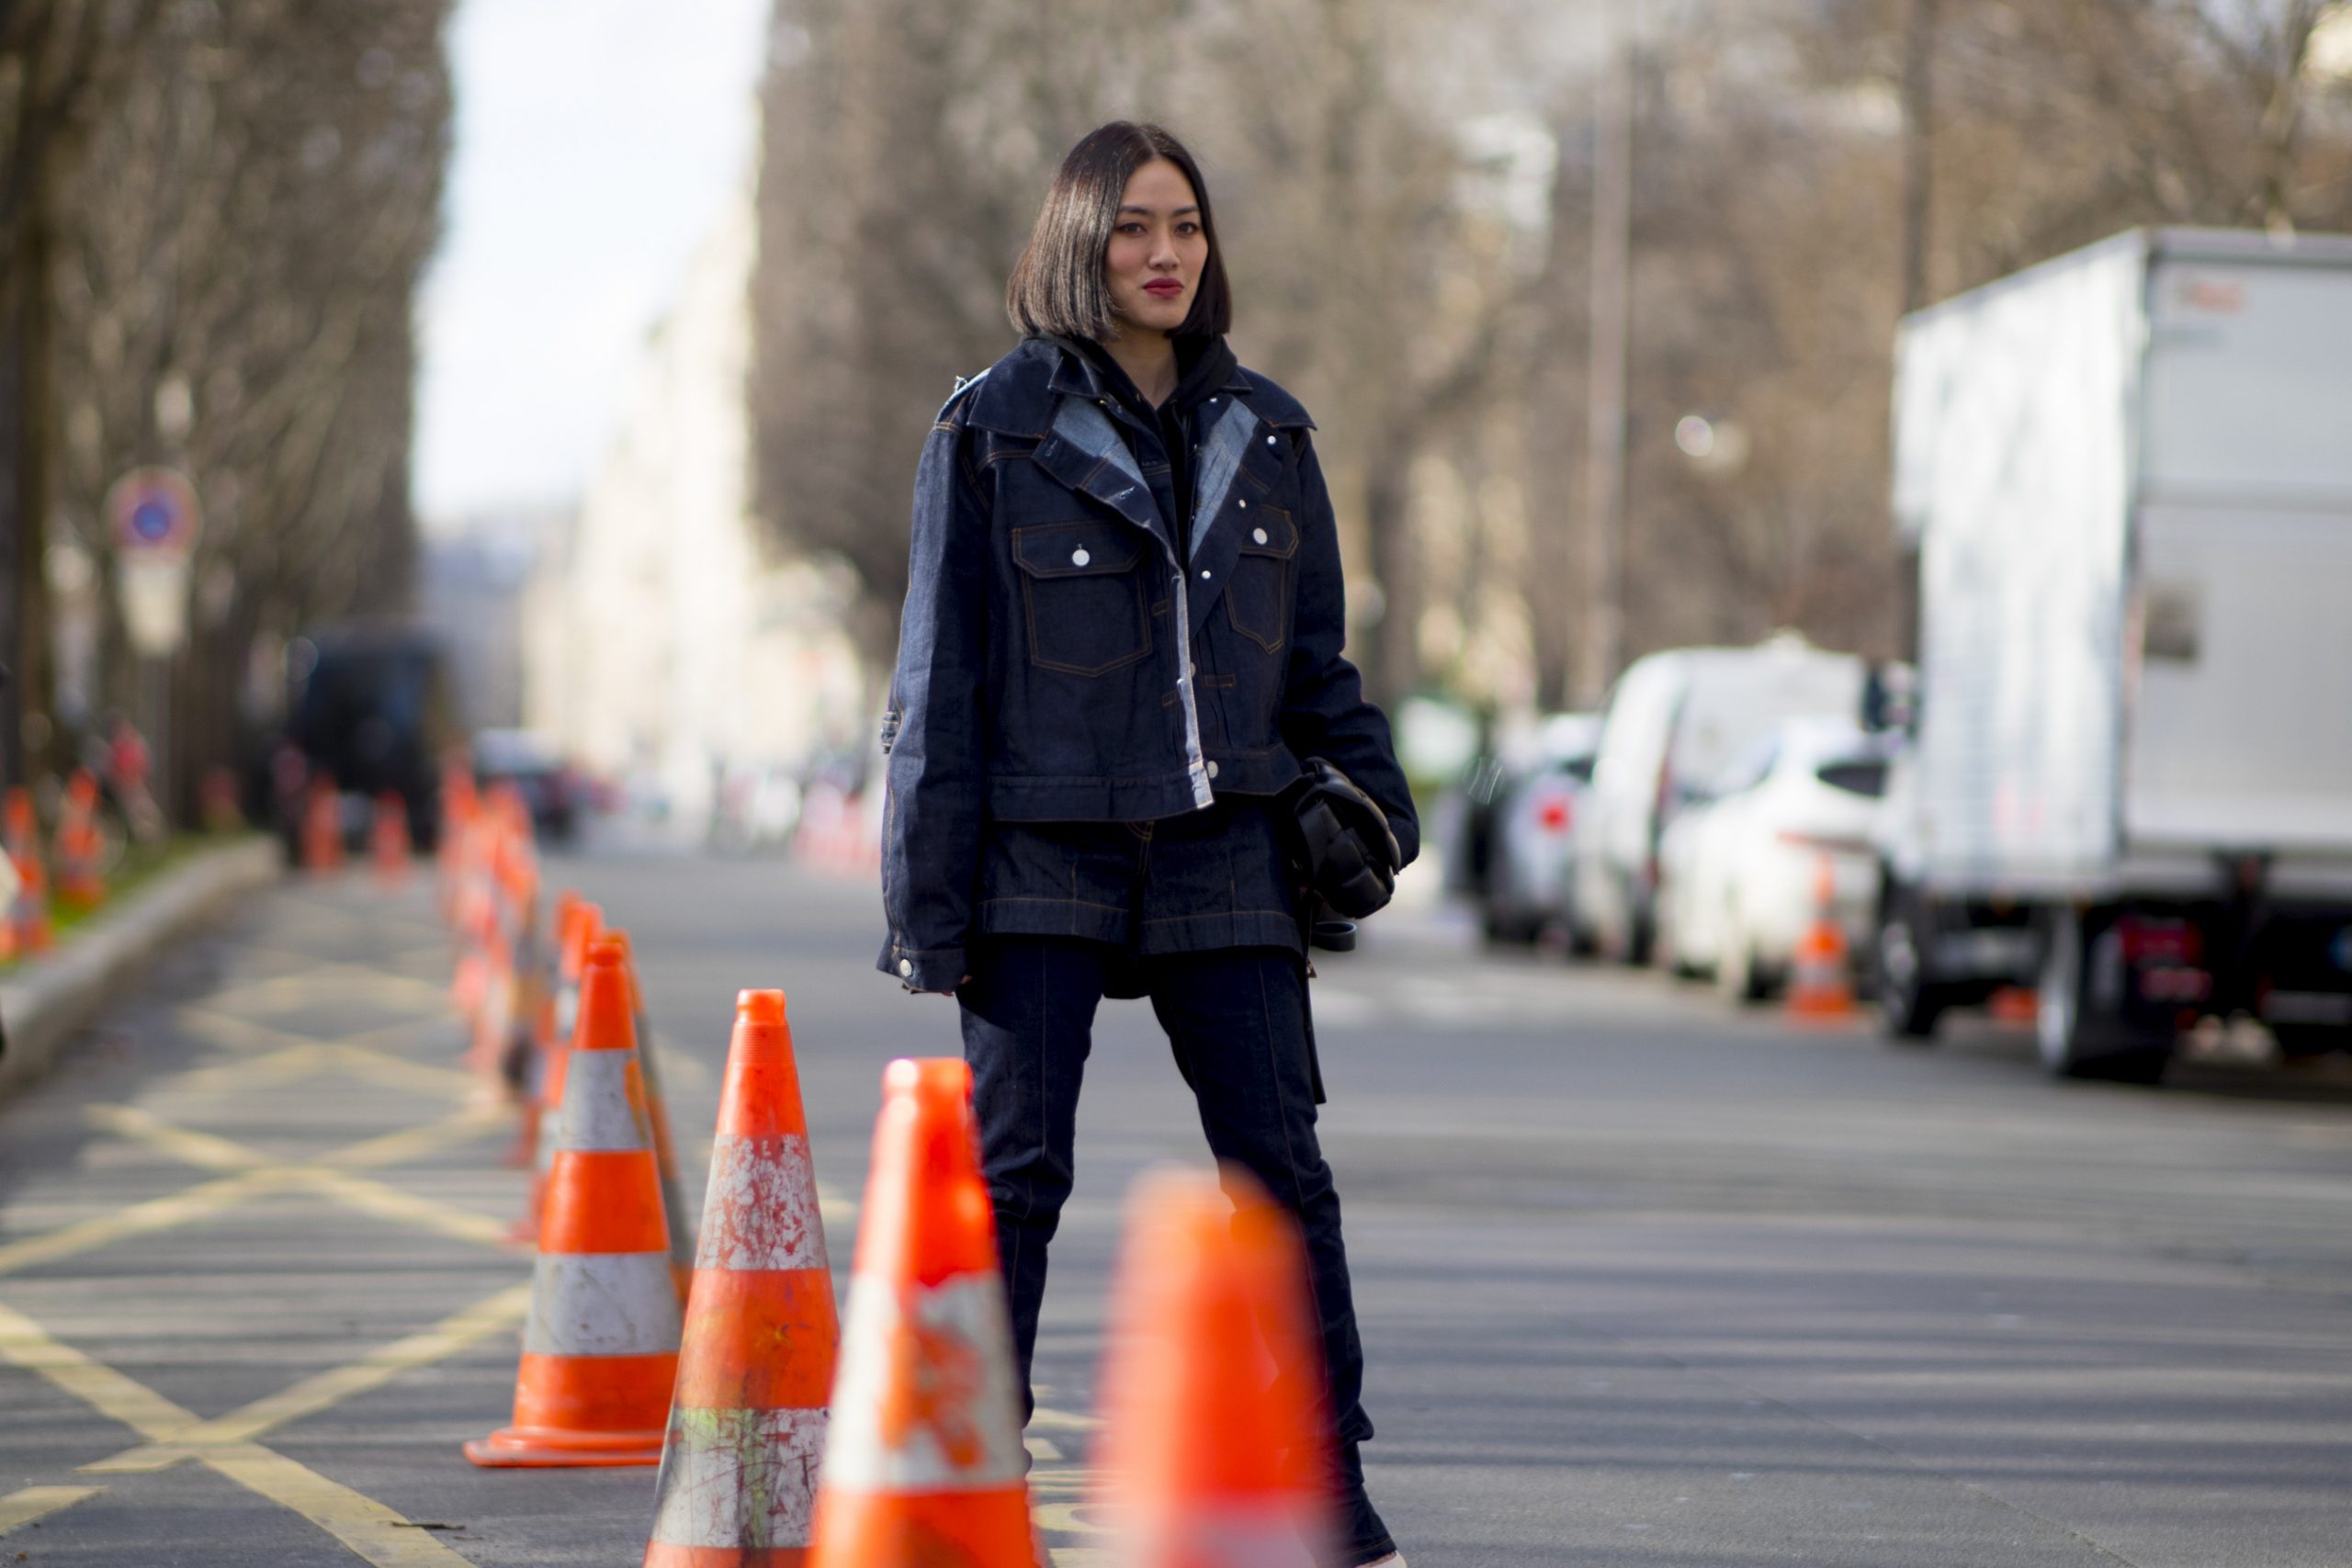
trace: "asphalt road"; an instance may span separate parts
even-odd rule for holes
[[[1372,1485],[1415,1565],[2320,1568],[2352,1556],[2352,1070],[2207,1063],[2159,1090],[2046,1082],[2023,1035],[1978,1024],[1932,1051],[1887,1047],[1860,1027],[1803,1031],[1656,978],[1478,952],[1464,923],[1426,908],[1382,917],[1360,953],[1319,961],[1327,1148],[1340,1175],[1368,1351]],[[73,1068],[0,1111],[0,1563],[480,1563],[633,1562],[649,1522],[647,1472],[481,1472],[456,1447],[505,1417],[522,1256],[495,1245],[522,1187],[496,1160],[505,1129],[469,1108],[439,989],[447,962],[420,890],[393,897],[359,883],[291,885],[129,998]],[[736,987],[786,988],[838,1270],[845,1270],[881,1067],[894,1055],[954,1053],[952,1002],[905,996],[870,967],[879,931],[872,889],[764,863],[644,855],[571,859],[556,868],[633,932],[681,1127],[707,1128]],[[1142,1003],[1106,1003],[1081,1112],[1079,1189],[1057,1249],[1040,1357],[1039,1502],[1064,1568],[1107,1562],[1078,1506],[1105,1284],[1125,1189],[1149,1164],[1203,1157],[1188,1100]]]

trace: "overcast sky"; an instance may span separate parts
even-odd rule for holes
[[[456,142],[442,246],[424,291],[415,477],[418,506],[429,526],[484,510],[572,500],[615,422],[639,345],[674,297],[689,255],[749,164],[765,0],[462,0],[451,34],[457,96]]]

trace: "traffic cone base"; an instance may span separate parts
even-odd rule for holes
[[[673,1412],[652,1536],[644,1561],[648,1568],[748,1568],[752,1565],[796,1566],[807,1562],[817,1477],[829,1427],[824,1408],[719,1409],[680,1407]]]
[[[828,1256],[782,992],[747,990],[739,996],[689,1294],[677,1382],[646,1563],[650,1568],[778,1568],[808,1562],[820,1465],[830,1432],[828,1411],[839,1338]]]
[[[486,1466],[600,1466],[655,1464],[661,1457],[683,1325],[668,1267],[668,1237],[653,1156],[646,1133],[644,1089],[637,1069],[625,980],[617,950],[606,943],[594,954],[578,1050],[567,1070],[561,1142],[553,1156],[511,1425],[463,1450],[470,1461]]]

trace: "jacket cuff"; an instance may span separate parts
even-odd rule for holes
[[[928,992],[951,992],[958,987],[968,970],[963,946],[916,949],[893,941],[887,943],[876,962],[877,969],[899,979],[910,990]]]

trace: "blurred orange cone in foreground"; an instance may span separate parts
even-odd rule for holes
[[[1246,1175],[1228,1169],[1224,1180],[1241,1197],[1241,1210],[1207,1172],[1166,1172],[1145,1178],[1130,1203],[1124,1250],[1114,1291],[1101,1399],[1104,1426],[1092,1453],[1103,1516],[1116,1533],[1115,1562],[1136,1568],[1313,1568],[1332,1534],[1329,1440],[1320,1419],[1322,1357],[1310,1329],[1305,1254],[1294,1226]]]
[[[14,952],[19,956],[48,952],[52,944],[46,872],[41,854],[36,814],[29,790],[20,786],[7,790],[4,812],[0,812],[0,830],[5,832],[6,850],[16,870],[18,886],[7,919],[12,930]]]
[[[660,1456],[678,1358],[682,1319],[668,1267],[668,1238],[650,1142],[620,950],[607,942],[593,949],[584,982],[580,1035],[567,1067],[561,1134],[552,1163],[511,1426],[464,1445],[467,1458],[484,1466],[600,1466],[653,1464]]]
[[[805,1562],[839,1335],[827,1252],[783,991],[741,991],[720,1103],[676,1386],[644,1568],[779,1568]]]
[[[106,889],[99,868],[101,843],[96,816],[99,792],[96,778],[85,768],[74,772],[69,778],[57,825],[54,854],[57,893],[61,900],[74,908],[95,908],[105,902]]]
[[[1819,858],[1815,894],[1815,917],[1799,939],[1794,949],[1787,1003],[1789,1013],[1798,1018],[1827,1019],[1845,1018],[1856,1010],[1848,947],[1836,916],[1834,898],[1835,874],[1829,856]]]
[[[886,1071],[816,1515],[814,1568],[899,1568],[931,1562],[966,1568],[1035,1568],[1012,1340],[987,1190],[979,1174],[970,1108],[970,1072],[961,1060],[894,1061]]]

